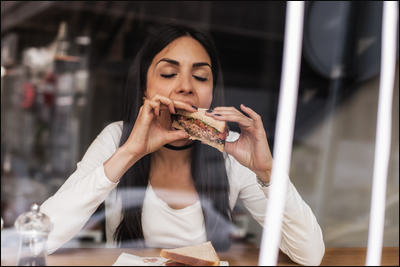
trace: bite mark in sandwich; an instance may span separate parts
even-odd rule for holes
[[[183,129],[189,135],[191,140],[199,140],[206,144],[218,149],[219,151],[223,152],[225,145],[225,140],[229,133],[229,128],[225,121],[218,121],[211,117],[204,115],[207,109],[203,108],[198,108],[197,112],[192,113],[185,110],[178,109],[176,114],[172,114],[172,127],[179,129]]]

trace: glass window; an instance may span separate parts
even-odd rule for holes
[[[272,153],[281,75],[286,5],[285,1],[197,1],[193,2],[165,1],[54,1],[24,2],[1,1],[1,216],[5,223],[2,232],[2,247],[16,245],[12,230],[16,218],[34,203],[41,203],[54,194],[74,171],[91,143],[108,124],[121,120],[122,111],[121,99],[129,68],[149,30],[166,19],[172,19],[192,25],[200,25],[208,29],[214,39],[220,57],[224,79],[226,106],[240,107],[241,102],[261,115]],[[307,1],[304,23],[303,50],[291,164],[289,177],[299,193],[315,214],[323,233],[326,247],[367,247],[379,85],[380,45],[382,1],[350,3]],[[399,107],[398,60],[397,56],[395,88],[393,97],[392,138],[387,190],[384,246],[399,246]],[[79,234],[65,246],[105,246],[104,207],[102,203]],[[259,246],[262,228],[251,216],[242,202],[238,201],[234,210],[237,215],[237,241],[246,240]],[[229,123],[230,130],[240,132],[237,124]]]

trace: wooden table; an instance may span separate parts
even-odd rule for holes
[[[132,249],[110,248],[67,248],[60,249],[48,257],[48,266],[111,266],[123,252],[143,257],[159,257],[160,249]],[[366,253],[366,248],[326,248],[325,255],[320,266],[361,266],[365,265]],[[217,253],[222,261],[228,261],[230,266],[256,266],[258,262],[259,249],[252,245],[239,243],[239,244],[234,243],[228,252]],[[399,247],[385,247],[382,253],[382,265],[387,266],[399,266]],[[17,252],[16,248],[1,248],[1,265],[15,265],[17,256]],[[278,260],[278,265],[294,266],[299,265],[292,261],[284,254],[280,252]]]

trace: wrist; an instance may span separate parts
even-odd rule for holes
[[[256,178],[259,185],[264,188],[269,187],[271,183],[269,182],[265,183],[267,182],[263,182],[256,174]]]
[[[139,155],[133,152],[124,144],[125,145],[123,145],[117,149],[116,153],[118,153],[118,156],[122,158],[126,163],[126,164],[130,165],[128,169],[138,161],[142,156]]]
[[[104,163],[104,170],[106,175],[109,180],[115,183],[119,181],[120,179],[128,169],[136,163],[136,162],[141,158],[131,153],[123,146],[121,146],[121,147],[117,149],[115,153],[105,162]]]
[[[262,183],[266,183],[269,184],[270,182],[271,175],[271,171],[266,171],[262,172],[255,172],[255,173],[257,177],[257,179],[259,179]]]

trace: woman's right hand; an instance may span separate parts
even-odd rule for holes
[[[189,104],[181,101],[171,99],[167,97],[156,94],[152,99],[145,98],[143,106],[141,107],[135,124],[128,139],[124,145],[131,155],[136,158],[140,158],[159,149],[166,144],[178,140],[183,139],[188,137],[184,130],[173,130],[167,129],[161,125],[157,118],[161,116],[161,113],[168,117],[172,114],[175,114],[175,108],[185,109],[191,112],[195,112],[197,110]],[[170,118],[164,117],[166,124],[170,123]]]

